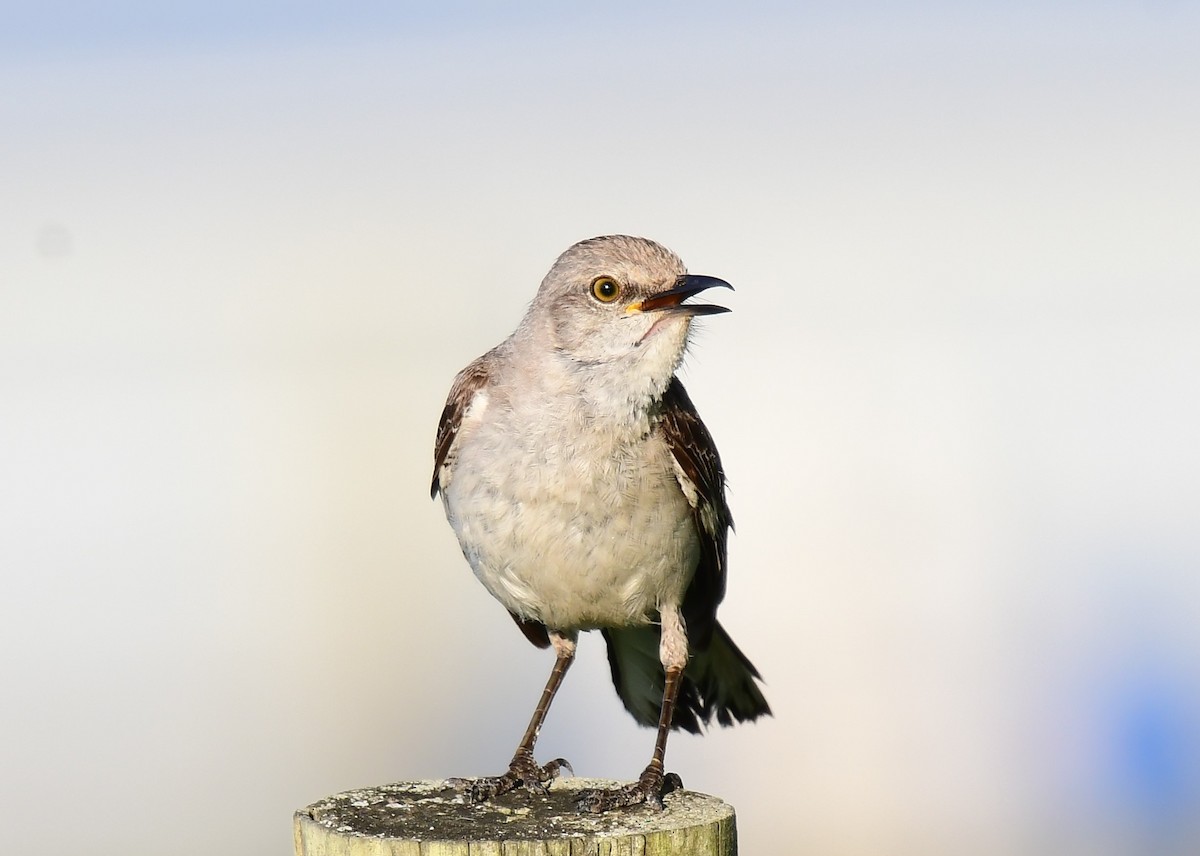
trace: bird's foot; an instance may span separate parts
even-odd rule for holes
[[[464,794],[468,803],[479,803],[521,787],[535,794],[545,794],[550,783],[560,775],[560,771],[564,768],[573,774],[573,769],[565,759],[557,758],[544,765],[538,765],[530,751],[518,750],[511,763],[508,771],[500,776],[449,780],[455,789]]]
[[[664,774],[661,765],[652,762],[642,774],[637,782],[616,789],[582,789],[574,799],[577,810],[584,813],[598,813],[617,808],[626,807],[645,803],[660,811],[664,808],[663,797],[671,792],[682,788],[682,780],[676,773]]]

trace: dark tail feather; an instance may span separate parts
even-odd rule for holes
[[[771,715],[771,710],[759,686],[761,675],[719,624],[716,624],[711,643],[706,650],[693,653],[685,672],[696,685],[700,696],[704,701],[704,719],[706,724],[714,715],[721,726],[729,726],[736,722],[752,721],[763,715]]]
[[[715,717],[719,725],[728,726],[736,722],[751,721],[771,711],[756,681],[761,680],[760,674],[717,623],[710,645],[704,651],[692,651],[683,679],[671,727],[697,733]],[[614,685],[626,708],[641,725],[657,727],[665,682],[665,674],[659,659],[659,628],[649,627],[603,630]]]

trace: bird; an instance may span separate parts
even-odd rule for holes
[[[722,278],[689,274],[679,256],[655,241],[626,235],[605,235],[573,244],[554,261],[514,333],[459,372],[451,387],[436,432],[431,498],[441,497],[447,519],[475,576],[535,646],[554,649],[554,667],[505,774],[454,781],[470,802],[485,801],[518,788],[541,794],[569,763],[560,757],[541,766],[534,758],[534,746],[551,703],[575,657],[579,633],[598,629],[606,644],[611,676],[619,698],[637,723],[657,729],[651,760],[635,782],[617,787],[581,789],[574,798],[579,812],[599,812],[642,804],[663,809],[663,795],[683,785],[678,775],[664,771],[667,737],[672,728],[697,733],[714,720],[723,726],[771,715],[758,672],[716,619],[725,594],[727,537],[734,524],[725,496],[725,475],[715,443],[676,374],[686,352],[693,319],[729,312],[725,306],[684,302],[711,287],[733,288]]]

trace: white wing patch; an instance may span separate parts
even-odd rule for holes
[[[717,531],[718,523],[716,511],[712,504],[702,498],[693,481],[689,478],[677,459],[672,456],[672,461],[677,481],[690,507],[698,511],[700,520],[708,535],[715,536]]]
[[[672,462],[676,478],[681,488],[690,507],[694,509],[698,506],[699,500],[699,494],[693,481],[689,478],[676,458],[672,456]]]
[[[455,430],[455,437],[444,462],[439,472],[439,484],[442,491],[446,491],[452,480],[453,465],[456,458],[456,447],[465,433],[480,423],[488,406],[489,400],[486,390],[481,388],[474,393],[466,407],[459,423]]]
[[[489,402],[489,398],[485,389],[479,389],[475,393],[467,407],[462,420],[462,425],[465,426],[469,423],[474,423],[479,421],[485,412]]]

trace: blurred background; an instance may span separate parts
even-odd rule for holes
[[[677,250],[693,270],[732,281],[731,315],[701,321],[683,377],[723,453],[737,526],[723,623],[765,675],[773,720],[671,741],[668,762],[688,784],[736,805],[744,853],[881,854],[1176,854],[1200,852],[1200,453],[1200,8],[1186,2],[686,4],[147,2],[5,4],[0,42],[0,790],[13,852],[289,854],[291,811],[339,790],[404,779],[497,773],[505,766],[551,666],[474,580],[429,489],[435,423],[455,372],[511,332],[552,260],[573,241],[614,231],[649,236]],[[542,734],[540,757],[567,756],[581,775],[632,778],[644,765],[654,737],[627,718],[609,684],[601,639],[591,634]]]

